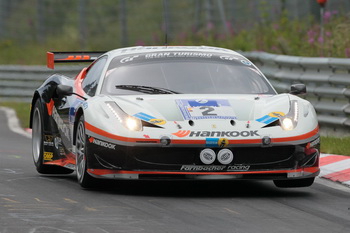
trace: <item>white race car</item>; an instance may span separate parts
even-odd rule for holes
[[[166,47],[132,47],[113,50],[105,53],[78,52],[48,52],[48,67],[53,68],[55,62],[93,62],[90,66],[84,69],[74,78],[56,74],[49,77],[35,92],[33,96],[30,125],[33,131],[33,159],[39,173],[70,173],[76,170],[77,178],[82,187],[92,187],[101,178],[124,179],[272,179],[277,187],[301,187],[310,186],[319,172],[319,156],[320,140],[318,124],[314,108],[309,102],[296,96],[307,92],[304,84],[292,84],[290,93],[278,94],[260,70],[245,57],[231,50],[221,48],[200,46],[168,46]]]

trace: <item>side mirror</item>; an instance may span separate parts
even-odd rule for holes
[[[69,96],[73,94],[73,88],[70,86],[59,84],[58,86],[57,84],[56,91],[57,95],[60,96]]]
[[[295,84],[291,85],[290,95],[291,94],[296,95],[306,94],[307,90],[306,92],[306,88],[305,84]]]

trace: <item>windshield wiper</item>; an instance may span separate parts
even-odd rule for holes
[[[142,93],[151,94],[179,94],[181,93],[177,92],[167,89],[163,88],[146,86],[136,85],[116,85],[115,87],[118,89],[128,90],[142,92]]]

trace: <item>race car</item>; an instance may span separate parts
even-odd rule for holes
[[[76,171],[77,180],[82,187],[89,188],[97,184],[100,178],[107,179],[197,179],[205,180],[242,179],[263,179],[272,180],[277,187],[306,187],[312,185],[319,172],[320,139],[318,122],[314,108],[309,102],[297,96],[307,93],[305,84],[293,84],[289,93],[278,94],[261,71],[250,61],[240,54],[229,49],[203,46],[138,46],[118,49],[107,52],[47,52],[48,68],[53,68],[57,62],[91,62],[89,66],[83,69],[73,78],[58,74],[52,75],[34,92],[30,117],[30,126],[32,130],[32,153],[37,172],[44,174],[67,174]]]

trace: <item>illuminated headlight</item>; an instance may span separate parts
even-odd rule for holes
[[[291,106],[290,110],[288,114],[280,118],[281,125],[284,130],[292,130],[297,126],[299,115],[298,101],[292,99],[290,107]]]
[[[293,130],[294,128],[292,119],[288,118],[284,118],[283,120],[282,118],[281,124],[283,129],[286,130]]]
[[[129,117],[125,120],[125,124],[127,128],[133,131],[140,131],[142,126],[141,125],[141,121],[138,119],[133,117]]]
[[[136,118],[125,113],[115,102],[111,101],[106,101],[108,102],[105,102],[107,106],[116,118],[128,129],[132,131],[142,131],[142,123],[140,119]]]

